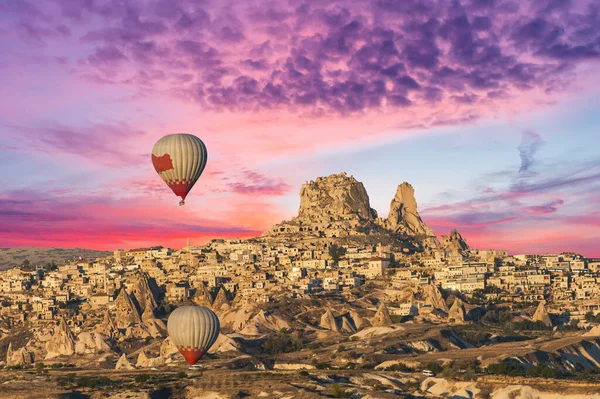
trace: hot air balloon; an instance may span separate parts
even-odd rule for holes
[[[170,315],[167,322],[167,327],[170,338],[188,363],[193,366],[208,350],[218,338],[220,331],[220,323],[216,314],[211,310],[206,307],[200,306],[182,306],[173,311]]]
[[[180,205],[184,205],[186,197],[202,173],[206,165],[207,159],[207,149],[203,142],[196,136],[189,134],[169,134],[159,139],[155,144],[152,151],[152,162],[156,171],[176,195],[181,197]]]

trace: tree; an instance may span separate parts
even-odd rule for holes
[[[339,261],[346,253],[346,249],[343,247],[339,246],[336,244],[332,244],[329,248],[329,255],[332,259],[335,265],[336,266],[337,266]]]

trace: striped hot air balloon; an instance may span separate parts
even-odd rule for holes
[[[207,149],[203,142],[196,136],[189,134],[170,134],[159,139],[155,144],[152,151],[152,162],[156,171],[176,195],[181,197],[180,205],[184,205],[186,197],[202,173],[206,165],[207,159]]]
[[[178,308],[170,314],[167,323],[167,327],[169,335],[172,341],[189,364],[194,365],[210,348],[214,344],[218,337],[220,332],[220,323],[216,314],[211,310],[202,306],[183,306]]]

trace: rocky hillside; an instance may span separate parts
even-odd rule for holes
[[[378,218],[375,210],[371,208],[368,194],[362,183],[343,172],[325,177],[320,177],[303,185],[300,192],[300,205],[297,218],[275,225],[272,229],[265,233],[266,237],[288,236],[292,234],[296,237],[311,238],[324,237],[333,238],[374,235],[417,239],[427,247],[434,248],[440,245],[433,231],[422,220],[417,210],[417,204],[414,194],[414,188],[409,184],[405,182],[399,185],[396,193],[390,205],[390,211],[387,218]]]
[[[89,259],[94,259],[98,257],[103,257],[110,256],[113,252],[76,248],[56,248],[52,247],[48,248],[28,247],[16,247],[14,248],[0,248],[0,270],[5,270],[13,267],[22,265],[27,260],[32,265],[51,263],[63,264],[67,261],[80,258]]]

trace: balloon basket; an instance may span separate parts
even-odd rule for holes
[[[190,365],[188,369],[190,370],[201,371],[204,369],[201,365],[197,365],[198,364],[194,365]]]
[[[182,199],[179,203],[179,206],[181,206],[185,205],[184,199],[183,201]]]

